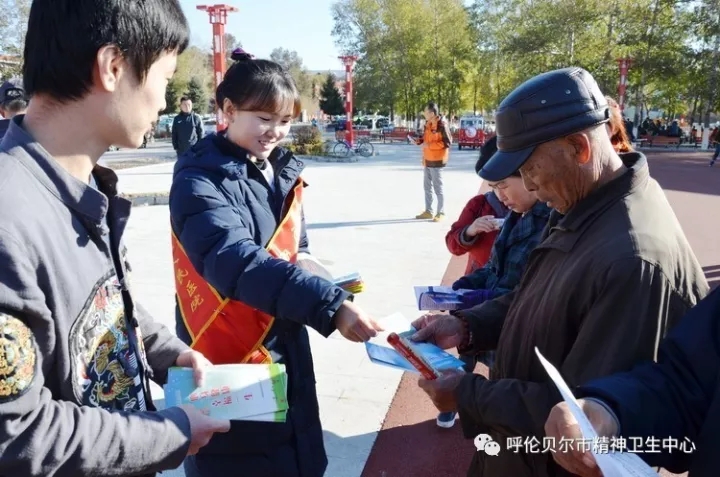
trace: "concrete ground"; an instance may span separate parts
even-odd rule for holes
[[[100,164],[118,170],[160,163],[164,163],[174,160],[176,156],[175,152],[172,148],[169,140],[156,140],[143,149],[124,149],[108,152],[99,160]]]
[[[452,219],[456,218],[467,200],[477,192],[480,181],[472,170],[478,152],[453,150],[450,163],[444,173],[447,217],[443,224],[413,220],[423,208],[422,175],[417,147],[404,145],[375,145],[379,155],[356,163],[319,163],[309,160],[304,176],[310,186],[306,191],[306,209],[311,249],[336,275],[359,271],[366,281],[366,291],[358,296],[356,301],[378,319],[399,311],[410,320],[418,315],[411,290],[413,285],[438,283],[445,274],[448,281],[463,265],[447,271],[449,256],[443,240]],[[335,335],[327,340],[312,332],[311,337],[316,366],[321,415],[330,463],[326,476],[346,477],[464,476],[474,449],[471,441],[462,440],[458,425],[449,430],[440,430],[434,423],[436,412],[425,395],[417,389],[415,376],[370,364],[361,345],[350,343]],[[720,248],[716,242],[720,228],[717,220],[709,220],[707,211],[720,209],[720,167],[707,168],[709,153],[658,151],[648,151],[652,174],[660,182],[711,282],[720,281]],[[128,229],[127,239],[134,270],[134,287],[140,299],[157,318],[173,329],[173,283],[170,257],[168,212],[165,206],[135,207]],[[172,178],[172,162],[150,166],[119,170],[121,191],[138,194],[167,192]],[[180,470],[163,474],[172,477],[183,476]],[[156,387],[153,394],[162,400],[162,391]],[[104,157],[112,161],[118,153],[110,153]],[[162,146],[154,153],[162,154]]]

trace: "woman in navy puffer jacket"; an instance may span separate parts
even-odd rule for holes
[[[188,477],[231,475],[254,477],[319,477],[324,474],[327,464],[319,415],[312,358],[306,324],[326,337],[337,329],[349,340],[361,342],[375,335],[378,325],[352,302],[349,294],[325,279],[307,272],[295,263],[308,246],[304,216],[299,202],[303,164],[291,153],[276,146],[289,132],[290,122],[299,113],[299,94],[290,74],[276,63],[255,59],[240,50],[233,55],[237,61],[227,72],[217,92],[217,102],[230,122],[225,132],[204,138],[178,160],[170,196],[170,208],[173,233],[196,272],[224,298],[228,298],[274,319],[266,335],[261,336],[261,350],[271,362],[285,364],[288,377],[289,411],[285,422],[261,422],[233,421],[229,433],[215,436],[200,453],[185,460],[185,470]],[[188,324],[182,293],[178,292],[178,335],[198,347],[199,333]],[[288,233],[296,242],[276,251],[270,245],[276,234]],[[221,344],[209,344],[227,354],[235,341],[228,340]],[[229,325],[244,330],[238,323],[248,322],[224,317]]]

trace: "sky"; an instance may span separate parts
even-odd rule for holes
[[[342,70],[343,66],[337,58],[340,53],[334,43],[332,35],[333,21],[330,9],[335,0],[224,0],[206,2],[202,0],[180,0],[191,27],[191,44],[209,49],[211,45],[212,30],[207,13],[196,9],[196,5],[222,3],[236,7],[240,10],[229,14],[225,33],[232,33],[242,44],[244,49],[259,58],[268,58],[272,50],[279,47],[297,51],[308,70]]]

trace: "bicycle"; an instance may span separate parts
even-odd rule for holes
[[[364,157],[369,157],[373,155],[374,151],[374,147],[368,140],[364,138],[357,141],[355,147],[352,147],[348,141],[344,140],[338,141],[333,148],[333,155],[337,157],[349,156],[352,153],[358,154]]]

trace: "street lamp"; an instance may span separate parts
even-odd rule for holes
[[[353,99],[352,76],[352,70],[357,60],[357,56],[349,55],[339,56],[345,66],[346,77],[345,80],[345,108],[347,117],[346,124],[346,138],[352,148],[354,143],[353,118]]]
[[[209,20],[213,28],[213,48],[214,70],[214,83],[216,91],[223,78],[226,69],[225,56],[225,25],[227,22],[227,12],[237,12],[239,8],[224,4],[217,4],[215,5],[198,5],[196,9],[208,12],[209,16]],[[217,132],[224,130],[227,126],[222,113],[222,104],[216,104],[216,112]]]

